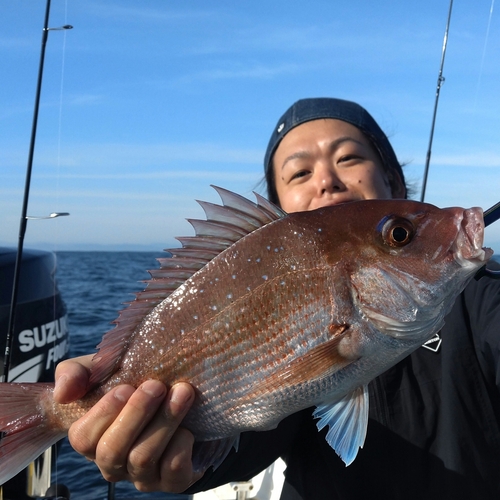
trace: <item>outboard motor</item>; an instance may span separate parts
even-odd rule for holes
[[[66,310],[55,281],[56,257],[52,252],[33,250],[24,250],[19,275],[19,285],[14,328],[7,378],[7,382],[53,382],[56,363],[67,356],[69,344]],[[53,490],[60,491],[51,482],[52,463],[55,458],[55,447],[51,447],[23,471],[3,485],[3,500],[26,500],[34,498],[54,498]],[[0,377],[5,378],[4,357],[17,249],[0,247]],[[56,498],[62,498],[58,492]]]

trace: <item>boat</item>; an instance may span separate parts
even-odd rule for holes
[[[49,381],[53,380],[55,363],[66,355],[69,345],[66,310],[58,290],[54,277],[56,265],[56,259],[54,253],[37,250],[26,250],[22,251],[22,260],[18,302],[16,310],[16,321],[8,373],[6,377],[7,381],[26,382]],[[253,479],[242,482],[232,482],[209,491],[195,494],[192,500],[278,500],[283,483],[285,463],[280,459]],[[3,498],[0,491],[0,498],[22,500],[42,496],[46,498],[69,498],[69,493],[61,486],[50,483],[50,468],[58,449],[53,447],[47,451],[24,471],[4,485]],[[8,327],[8,317],[9,313],[15,262],[17,253],[14,248],[0,248],[0,356],[4,354]],[[47,0],[47,18],[50,4]],[[440,73],[439,84],[443,81]],[[0,366],[4,366],[3,359]]]
[[[280,457],[266,469],[248,481],[231,482],[216,488],[192,495],[192,500],[279,500],[284,482],[284,474],[286,467],[285,463]]]
[[[6,382],[47,382],[54,381],[55,364],[66,357],[69,349],[69,335],[66,308],[55,281],[56,257],[53,252],[30,249],[23,250],[20,268],[14,326],[10,344],[10,354],[7,366],[5,361],[6,341],[8,337],[9,320],[17,249],[8,247],[0,247],[0,375]],[[55,446],[48,449],[36,460],[12,479],[3,485],[3,500],[27,500],[34,497],[63,497],[64,487],[51,484],[51,469],[57,455],[57,450]]]

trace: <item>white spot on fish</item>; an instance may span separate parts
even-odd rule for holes
[[[211,308],[212,310],[216,311],[217,310],[217,306],[216,305],[212,305]]]
[[[227,296],[228,299],[232,299],[233,296],[232,293],[229,293]]]
[[[232,277],[232,279],[236,279],[236,275],[233,274]]]
[[[267,275],[263,275],[262,277],[265,281],[266,279],[267,281],[268,277]]]
[[[198,320],[198,316],[196,314],[195,316],[194,314],[193,319]]]
[[[431,260],[434,260],[441,254],[442,250],[443,247],[441,246],[440,245],[432,257]]]

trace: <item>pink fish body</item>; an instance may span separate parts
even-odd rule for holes
[[[174,257],[161,260],[147,287],[117,319],[117,327],[102,338],[92,378],[95,388],[86,398],[68,405],[54,404],[51,385],[45,384],[0,384],[0,430],[6,434],[0,446],[0,484],[19,471],[46,448],[66,434],[70,425],[93,405],[100,396],[121,382],[136,386],[153,377],[171,385],[182,380],[191,383],[197,391],[197,400],[183,422],[199,442],[195,464],[201,469],[220,463],[243,431],[272,429],[288,415],[315,405],[319,429],[329,425],[327,440],[348,465],[353,461],[365,438],[368,413],[367,383],[437,334],[457,295],[494,252],[482,248],[484,226],[481,209],[440,208],[407,200],[378,200],[358,202],[287,215],[258,196],[258,205],[217,187],[225,206],[202,203],[209,221],[192,221],[197,236],[179,238],[184,248],[172,250]]]

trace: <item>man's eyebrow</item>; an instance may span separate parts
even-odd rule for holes
[[[291,161],[295,159],[310,158],[312,154],[305,150],[301,150],[303,151],[298,151],[287,157],[284,161],[281,168],[283,171],[283,169],[287,163],[287,162]]]
[[[346,142],[354,142],[362,146],[366,146],[366,145],[354,138],[349,136],[343,136],[336,139],[330,143],[329,147],[330,151],[333,151],[343,143]],[[281,167],[282,171],[285,166],[287,162],[296,159],[311,158],[311,153],[306,150],[302,150],[294,153],[286,158],[285,159]]]

